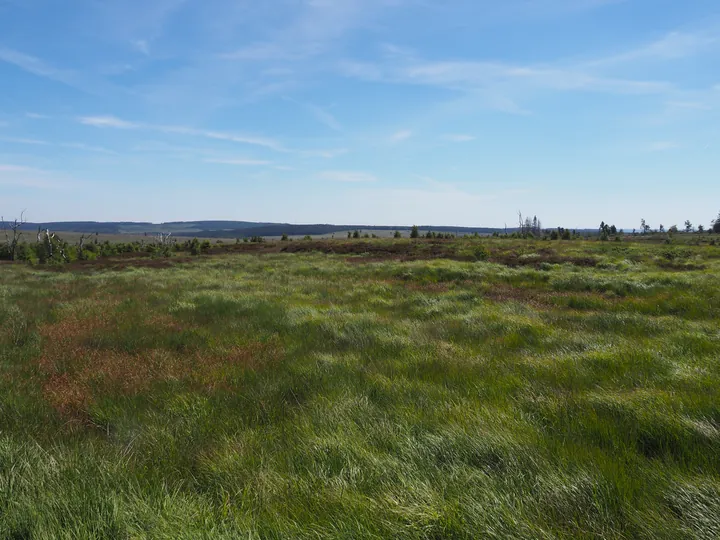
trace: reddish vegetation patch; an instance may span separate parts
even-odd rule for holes
[[[43,380],[43,393],[50,405],[64,418],[73,423],[89,423],[88,408],[102,395],[136,395],[151,388],[158,381],[184,380],[201,388],[212,389],[222,386],[230,371],[238,367],[257,369],[280,360],[284,351],[277,342],[255,342],[222,350],[196,351],[183,356],[161,349],[149,349],[135,354],[92,346],[92,336],[99,332],[111,332],[114,324],[113,319],[104,312],[81,318],[73,316],[41,329],[44,347],[38,363]],[[179,331],[183,328],[169,316],[157,314],[147,319],[144,324],[166,331],[170,328]]]
[[[530,289],[518,288],[507,285],[494,285],[489,289],[482,292],[483,297],[496,302],[504,302],[513,301],[520,302],[539,307],[546,307],[552,305],[551,299],[553,295],[547,292],[543,292]]]
[[[420,260],[447,259],[461,261],[476,261],[476,256],[457,252],[472,246],[460,244],[455,240],[427,239],[418,239],[411,241],[403,241],[391,242],[359,240],[346,241],[334,240],[227,244],[213,247],[207,251],[205,255],[217,255],[234,253],[259,255],[278,253],[307,253],[316,252],[329,254],[348,255],[347,261],[352,264],[361,264],[393,260],[403,262]],[[60,271],[105,270],[120,270],[131,267],[162,269],[197,260],[196,257],[151,258],[148,253],[125,253],[105,259],[97,259],[93,261],[80,261],[50,269]],[[559,255],[552,248],[541,248],[534,257],[524,258],[519,253],[490,248],[487,260],[512,267],[525,266],[539,267],[542,263],[557,264],[569,263],[579,266],[592,267],[597,265],[597,260],[591,257],[576,257]]]
[[[166,269],[181,264],[191,262],[196,259],[189,257],[155,258],[150,258],[147,254],[132,253],[110,258],[97,259],[92,261],[78,261],[64,265],[47,267],[47,269],[58,271],[108,270],[120,270],[131,267],[155,269]]]
[[[514,301],[524,303],[537,308],[555,308],[562,307],[563,303],[557,300],[561,298],[584,298],[600,300],[607,303],[616,303],[619,299],[614,299],[594,293],[588,292],[574,292],[548,291],[514,287],[509,285],[496,284],[481,293],[484,298],[497,302],[503,302]]]

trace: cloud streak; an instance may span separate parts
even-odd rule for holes
[[[70,181],[65,177],[54,172],[25,166],[10,164],[0,164],[0,185],[13,186],[25,188],[46,189],[64,189],[78,186],[77,182]]]
[[[379,181],[377,177],[369,173],[357,171],[324,171],[319,174],[320,179],[328,181],[344,183],[370,183]]]
[[[390,139],[392,143],[400,143],[409,139],[413,136],[413,132],[410,130],[402,130],[393,134]]]
[[[227,165],[244,166],[261,166],[270,165],[273,163],[271,161],[250,159],[230,159],[212,158],[203,160],[207,163]]]
[[[56,143],[44,140],[18,137],[0,137],[0,141],[17,144],[37,146],[52,146],[69,149],[106,154],[117,154],[117,152],[101,147],[89,145],[77,142],[72,142]]]

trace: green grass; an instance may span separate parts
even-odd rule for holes
[[[587,242],[556,243],[483,239],[456,241],[457,253],[487,251],[495,261],[506,251],[525,258],[542,257],[549,247],[559,259],[593,258],[597,266],[547,263],[509,267],[496,262],[439,260],[366,262],[317,253],[215,256],[163,269],[129,267],[119,271],[50,272],[25,266],[1,266],[0,299],[0,538],[720,538],[720,248],[711,245],[674,247],[671,269],[666,245]]]

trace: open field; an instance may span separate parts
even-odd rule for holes
[[[558,242],[476,239],[451,241],[380,241],[241,244],[208,256],[83,261],[50,270],[17,264],[0,265],[0,538],[720,538],[720,247],[622,242]]]

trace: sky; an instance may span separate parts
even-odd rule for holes
[[[0,0],[0,213],[11,219],[24,210],[27,220],[163,221],[213,219],[307,223],[490,226],[515,225],[518,211],[541,218],[545,226],[594,227],[602,221],[637,229],[643,217],[653,227],[691,222],[708,226],[720,209],[720,2],[713,0],[268,0]]]

